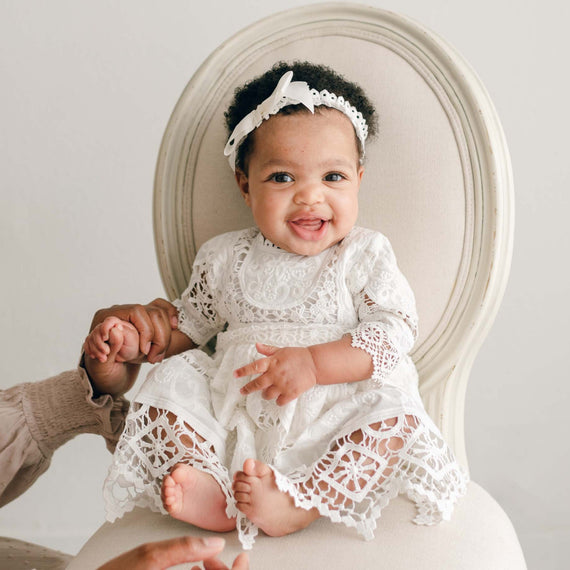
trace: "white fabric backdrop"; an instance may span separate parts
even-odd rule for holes
[[[163,294],[154,254],[151,211],[154,168],[160,140],[172,108],[191,75],[213,49],[239,29],[283,7],[277,0],[238,2],[228,0],[199,4],[193,0],[81,0],[3,0],[0,4],[0,193],[1,331],[0,388],[42,378],[73,366],[94,310],[112,303],[149,300]],[[570,290],[569,264],[558,262],[562,246],[568,243],[568,184],[569,80],[561,59],[570,49],[566,28],[570,7],[562,0],[451,2],[444,0],[368,0],[368,4],[403,13],[442,35],[473,65],[491,94],[502,121],[512,155],[516,200],[515,250],[510,282],[498,318],[476,361],[469,385],[466,412],[467,445],[472,476],[502,504],[516,526],[530,568],[552,569],[565,567],[570,498],[565,475],[570,469],[567,438],[570,389],[562,358],[567,351],[569,311],[564,297]],[[103,520],[101,485],[109,458],[101,439],[84,435],[58,452],[50,470],[27,494],[0,511],[0,534],[26,539],[74,553]],[[289,0],[290,8],[310,2]]]

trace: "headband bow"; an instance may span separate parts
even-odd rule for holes
[[[313,113],[314,109],[313,99],[309,88],[307,82],[292,82],[293,72],[288,70],[280,79],[273,93],[240,121],[230,136],[224,150],[224,155],[229,157],[230,165],[235,172],[235,162],[237,150],[248,135],[272,115],[277,113],[283,106],[301,103]]]
[[[231,168],[235,171],[235,165],[237,150],[251,132],[260,126],[263,121],[269,119],[271,115],[277,114],[282,107],[289,105],[302,104],[314,114],[314,106],[323,105],[340,110],[351,120],[361,144],[362,156],[364,152],[364,142],[367,136],[368,128],[366,123],[361,114],[347,101],[325,90],[320,92],[310,88],[306,82],[298,81],[292,82],[293,72],[288,70],[280,79],[273,93],[240,121],[231,134],[224,149],[224,154],[228,159]]]

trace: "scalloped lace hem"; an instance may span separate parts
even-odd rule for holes
[[[272,466],[278,488],[292,497],[296,506],[308,510],[316,507],[320,515],[354,528],[368,541],[373,538],[377,520],[392,498],[404,492],[415,504],[418,511],[414,523],[429,525],[449,519],[456,503],[466,490],[467,476],[457,463],[438,431],[428,418],[403,413],[395,417],[366,426],[336,439],[328,452],[311,466],[303,466],[284,475]],[[161,478],[177,463],[186,463],[212,475],[226,496],[226,516],[235,517],[239,539],[245,549],[251,549],[258,531],[258,527],[237,510],[229,473],[214,453],[210,445],[187,424],[168,411],[152,409],[147,405],[135,404],[135,408],[128,418],[124,436],[119,443],[104,489],[107,517],[110,522],[139,506],[166,514],[160,498]]]
[[[414,416],[402,414],[396,418],[368,426],[361,430],[362,438],[354,432],[338,440],[331,450],[311,467],[303,467],[285,476],[272,467],[278,488],[292,497],[296,506],[308,510],[316,507],[320,515],[355,529],[367,540],[373,539],[376,522],[391,499],[403,493],[415,504],[417,511],[414,523],[424,525],[432,525],[449,519],[458,500],[465,494],[468,480],[465,470],[459,466],[438,431],[421,422]]]
[[[161,484],[163,476],[179,463],[185,463],[210,474],[216,481],[226,497],[226,515],[231,518],[238,514],[231,488],[231,481],[228,471],[221,463],[209,444],[187,424],[170,412],[153,408],[154,419],[149,412],[151,408],[147,405],[134,403],[133,408],[127,419],[124,433],[117,447],[103,490],[107,520],[111,522],[137,507],[144,507],[163,514],[168,514],[161,503]]]

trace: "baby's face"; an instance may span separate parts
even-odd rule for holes
[[[235,175],[242,194],[262,234],[273,243],[286,251],[303,255],[316,255],[343,239],[355,224],[358,211],[358,193],[363,172],[359,157],[354,129],[349,119],[338,110],[321,109],[314,113],[278,114],[263,122],[254,133],[253,149],[249,157],[247,175],[238,170]]]

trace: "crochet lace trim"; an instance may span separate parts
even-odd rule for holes
[[[296,506],[308,510],[316,507],[321,515],[354,528],[367,540],[372,539],[377,519],[392,497],[404,492],[417,506],[416,524],[430,525],[449,519],[456,502],[465,493],[467,477],[429,419],[403,413],[353,431],[335,440],[324,455],[312,465],[300,467],[285,475],[272,467],[278,488],[292,496]],[[243,548],[251,548],[258,531],[257,526],[236,509],[230,475],[209,446],[190,426],[169,412],[152,408],[147,405],[136,404],[127,421],[125,435],[118,444],[114,462],[104,486],[107,519],[112,521],[139,505],[165,514],[160,497],[160,488],[163,476],[177,463],[183,462],[212,475],[224,493],[227,503],[226,516],[237,517],[236,525]]]

